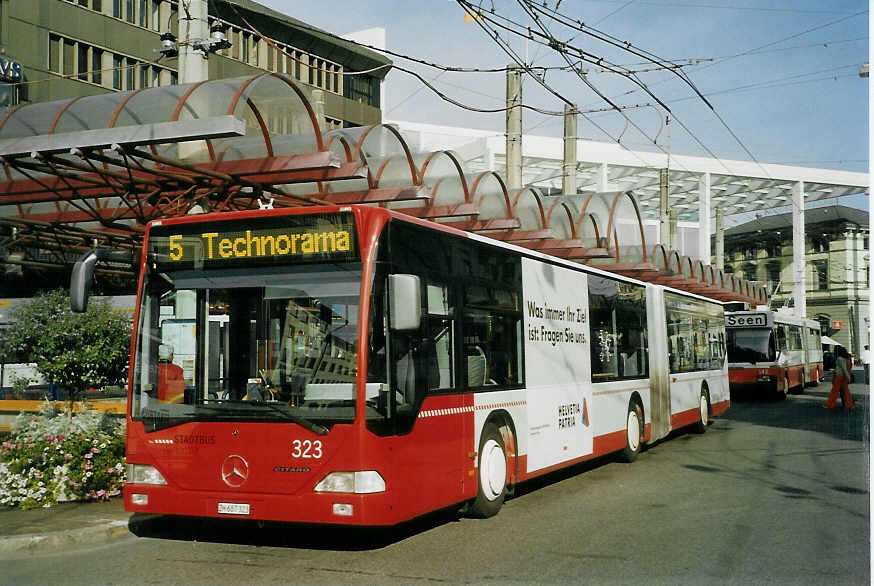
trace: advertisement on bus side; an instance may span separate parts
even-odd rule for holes
[[[526,377],[528,394],[528,472],[593,453],[593,443],[591,373],[588,357],[590,352],[587,291],[587,276],[583,273],[523,258],[522,269],[524,299],[523,303]]]

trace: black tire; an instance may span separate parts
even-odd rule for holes
[[[644,420],[642,408],[636,401],[630,401],[626,418],[626,444],[621,453],[621,457],[623,461],[630,463],[634,462],[638,457],[642,449],[644,432]]]
[[[497,426],[492,423],[487,423],[483,429],[479,446],[477,473],[477,496],[471,504],[468,510],[470,516],[480,518],[492,517],[498,513],[504,502],[507,492],[507,477],[508,465],[505,444],[502,436]]]
[[[779,402],[785,401],[790,391],[789,386],[788,374],[784,379],[783,390],[777,390],[775,396],[775,400]]]
[[[705,433],[709,424],[710,416],[710,406],[709,393],[706,388],[702,388],[699,398],[699,420],[694,424],[694,432],[701,434]]]

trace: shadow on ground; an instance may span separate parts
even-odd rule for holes
[[[280,522],[262,522],[246,520],[201,518],[178,516],[133,514],[128,523],[128,528],[135,536],[182,541],[219,543],[273,547],[321,550],[358,551],[378,549],[444,524],[458,521],[460,517],[458,511],[449,510],[438,512],[392,527],[365,528],[342,526],[309,525]]]
[[[851,385],[851,393],[855,399],[856,408],[852,410],[842,409],[840,399],[835,410],[823,408],[831,386],[831,382],[824,382],[818,386],[805,389],[804,393],[788,395],[785,400],[771,397],[732,394],[732,403],[730,408],[720,419],[728,421],[738,421],[774,427],[811,431],[828,434],[838,439],[867,442],[869,435],[869,398],[867,385],[859,384]]]

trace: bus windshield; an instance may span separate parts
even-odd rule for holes
[[[150,431],[194,420],[290,421],[320,432],[332,423],[353,421],[355,413],[355,386],[358,352],[357,345],[361,263],[351,262],[286,267],[149,272],[145,277],[134,367],[132,418],[142,420]]]
[[[745,363],[772,362],[776,360],[775,342],[772,330],[763,328],[726,328],[728,359],[730,363]]]

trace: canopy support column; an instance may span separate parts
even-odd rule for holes
[[[522,185],[522,107],[521,87],[522,69],[517,64],[513,64],[508,67],[506,75],[506,169],[507,186],[512,192],[521,189]]]
[[[716,268],[719,270],[724,271],[725,267],[724,256],[724,211],[722,207],[716,207],[715,228]]]
[[[576,105],[566,104],[564,108],[564,138],[563,161],[563,173],[562,192],[566,195],[573,195],[577,193],[576,180],[577,154],[577,110]]]
[[[798,181],[793,185],[792,192],[793,268],[793,284],[792,295],[796,315],[806,316],[806,293],[805,234],[804,181]]]
[[[706,265],[711,264],[711,178],[710,172],[704,172],[699,179],[699,201],[698,218],[699,222],[698,237],[698,250],[700,260]]]
[[[597,182],[597,191],[603,193],[609,191],[609,170],[608,163],[604,162],[599,164]]]

